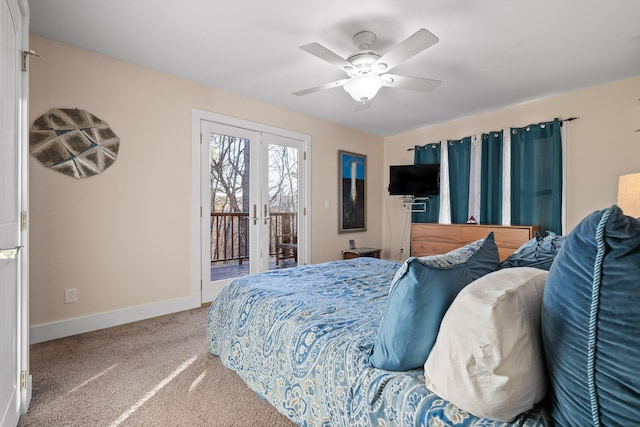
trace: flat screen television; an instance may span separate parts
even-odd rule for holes
[[[390,195],[421,196],[438,195],[440,184],[440,164],[431,164],[429,165],[390,165],[390,181],[388,189]]]

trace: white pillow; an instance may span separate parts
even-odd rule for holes
[[[444,316],[435,344],[424,366],[427,387],[441,397],[475,416],[509,423],[518,415],[531,408],[546,395],[546,378],[540,334],[540,314],[543,291],[548,271],[523,266],[496,271],[486,275],[471,283],[460,292]]]

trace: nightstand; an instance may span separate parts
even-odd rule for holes
[[[380,258],[381,249],[373,248],[355,248],[353,249],[343,250],[343,259],[348,260],[346,259],[351,259],[361,257],[367,257]]]

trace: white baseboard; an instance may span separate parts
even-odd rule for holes
[[[29,340],[31,344],[42,342],[64,337],[111,327],[159,316],[169,314],[194,308],[200,307],[200,298],[187,297],[178,299],[171,300],[102,313],[34,326],[30,328],[30,336]]]

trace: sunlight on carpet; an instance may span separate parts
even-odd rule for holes
[[[116,427],[125,421],[134,413],[146,402],[150,399],[166,386],[170,382],[198,359],[198,355],[195,355],[181,365],[173,372],[159,383],[141,399],[133,405],[112,423],[109,427]]]
[[[189,393],[191,393],[205,377],[206,375],[206,370],[195,379],[189,388]]]
[[[66,393],[69,394],[73,393],[76,391],[88,385],[92,382],[96,380],[118,366],[118,364],[114,364],[108,368],[92,377],[75,387],[68,392]]]

